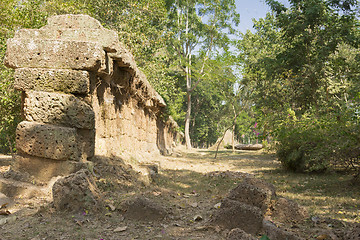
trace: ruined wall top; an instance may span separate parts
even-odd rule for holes
[[[161,97],[152,87],[147,80],[146,77],[138,68],[131,53],[119,42],[117,32],[106,29],[95,19],[86,15],[57,15],[49,18],[47,25],[39,29],[22,29],[17,32],[13,39],[9,39],[7,43],[7,51],[4,62],[7,67],[22,70],[15,73],[15,78],[22,78],[32,69],[37,69],[36,71],[46,70],[47,77],[53,77],[54,79],[69,78],[66,69],[79,70],[83,70],[95,73],[111,83],[114,68],[113,64],[117,64],[123,70],[129,72],[131,76],[129,86],[133,95],[143,102],[144,106],[150,108],[161,108],[165,106],[165,102]],[[21,81],[17,82],[15,79],[15,88],[23,91],[28,90],[41,90],[41,82],[34,83]],[[86,93],[83,91],[88,91],[88,86],[83,86],[77,82],[77,89],[67,90],[73,93]],[[57,69],[53,76],[49,73],[49,69]],[[37,76],[33,72],[27,76]],[[80,79],[82,78],[69,77],[75,79]],[[64,73],[58,70],[64,69]],[[75,74],[87,74],[78,72]],[[39,81],[39,79],[33,79],[33,81]],[[37,75],[44,77],[44,74]],[[52,87],[56,92],[56,87]]]

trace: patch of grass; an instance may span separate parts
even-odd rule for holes
[[[356,222],[360,223],[360,185],[350,184],[353,176],[346,172],[336,172],[314,173],[310,174],[304,173],[296,173],[290,172],[282,168],[280,162],[276,159],[274,155],[264,153],[263,151],[237,151],[234,153],[230,150],[223,150],[219,151],[217,160],[213,159],[216,151],[198,150],[184,155],[185,157],[182,161],[186,161],[190,164],[201,164],[204,169],[202,172],[206,172],[206,163],[212,162],[219,165],[219,170],[224,171],[229,170],[250,173],[271,183],[277,188],[277,194],[295,201],[307,208],[310,214],[322,217],[327,217],[352,222]],[[174,171],[172,173],[173,177],[166,181],[172,182],[173,180],[184,181],[194,189],[211,189],[219,194],[226,194],[230,188],[231,190],[239,180],[226,178],[208,178],[202,174],[194,173],[185,174],[184,172]],[[196,183],[186,179],[197,179]],[[168,183],[170,188],[171,183]]]
[[[332,218],[352,222],[359,222],[360,210],[360,187],[351,185],[352,176],[344,174],[338,173],[308,174],[291,173],[282,169],[274,171],[259,171],[259,177],[265,179],[276,186],[278,190],[278,194],[287,198],[294,200],[308,209],[310,214],[313,215]]]
[[[169,191],[180,194],[185,193],[185,194],[192,193],[198,193],[202,195],[226,195],[227,191],[234,187],[238,181],[236,179],[232,179],[224,177],[211,177],[204,174],[193,171],[187,170],[164,170],[155,180],[156,185]]]

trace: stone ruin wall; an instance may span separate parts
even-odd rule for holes
[[[75,171],[85,162],[90,161],[95,156],[112,157],[133,156],[149,153],[170,153],[176,137],[176,123],[169,118],[165,123],[161,118],[165,103],[159,94],[151,87],[143,73],[138,69],[132,55],[120,43],[116,32],[103,28],[98,21],[86,15],[60,15],[49,18],[47,25],[39,29],[22,29],[16,32],[14,39],[8,39],[5,65],[15,69],[15,88],[22,91],[23,117],[24,121],[19,124],[16,133],[16,142],[18,153],[12,167],[17,171],[27,172],[41,181],[46,181],[57,175],[65,175]]]

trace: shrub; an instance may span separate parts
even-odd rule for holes
[[[317,119],[315,118],[304,117],[300,120],[292,118],[280,123],[277,130],[277,141],[276,150],[278,158],[284,167],[292,171],[309,172],[319,172],[327,170],[328,168],[337,169],[349,169],[358,170],[360,167],[359,163],[360,153],[360,136],[359,125],[353,121],[345,121],[333,116],[328,116]]]

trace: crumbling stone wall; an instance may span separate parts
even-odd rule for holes
[[[22,91],[23,117],[24,121],[18,125],[16,142],[18,153],[13,167],[20,171],[25,171],[44,181],[56,175],[65,175],[74,171],[83,163],[95,156],[121,156],[125,154],[131,155],[135,152],[162,153],[169,153],[176,137],[176,123],[170,120],[164,121],[160,117],[166,105],[162,98],[151,86],[144,75],[138,68],[132,56],[120,43],[116,32],[103,28],[98,21],[86,15],[60,15],[49,18],[47,25],[39,29],[20,29],[13,39],[8,39],[5,65],[15,69],[15,88]]]

